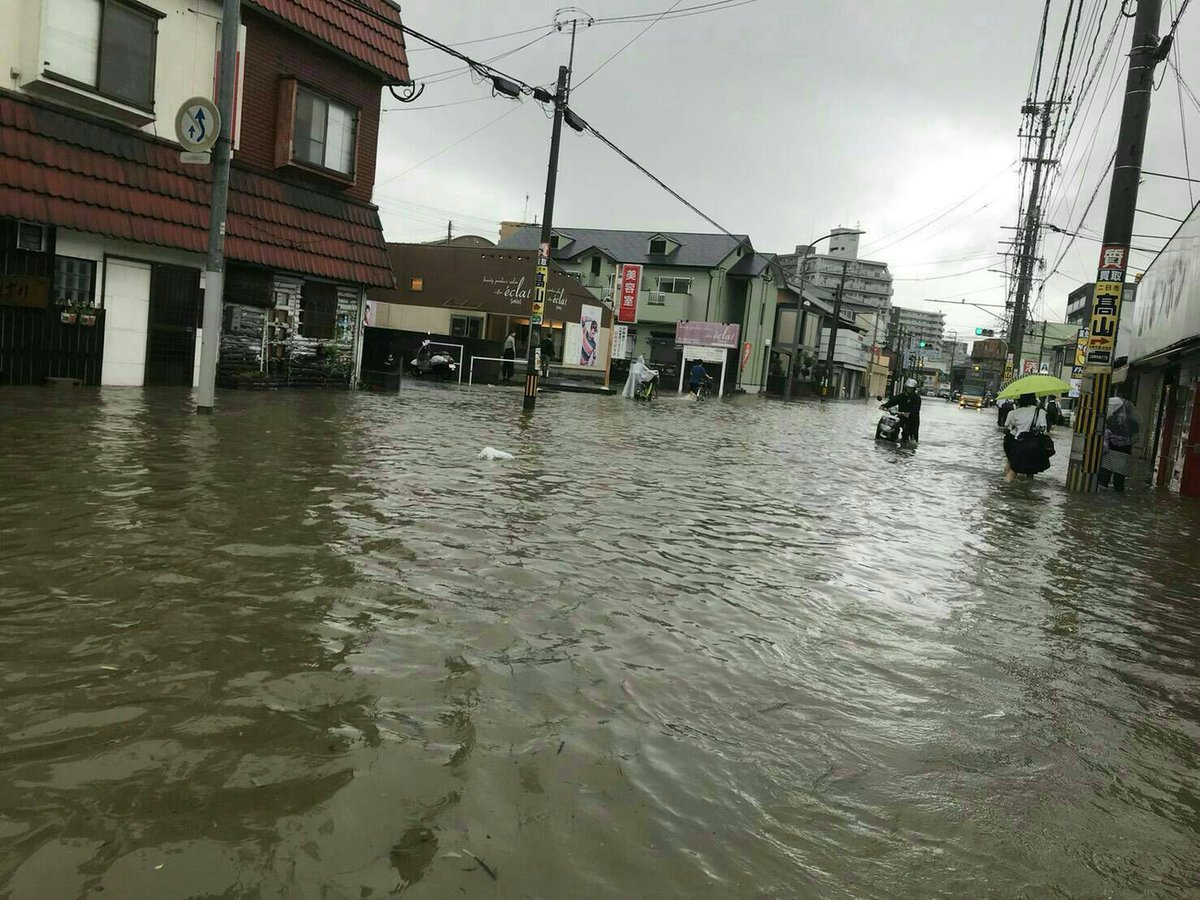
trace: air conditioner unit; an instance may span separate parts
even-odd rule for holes
[[[666,299],[666,292],[659,292],[653,291],[648,293],[647,305],[660,306],[665,305]]]
[[[34,252],[44,252],[48,246],[48,226],[22,221],[18,223],[15,238],[15,249]]]

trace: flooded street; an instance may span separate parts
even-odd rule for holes
[[[405,386],[402,395],[225,392],[212,419],[191,415],[189,396],[167,390],[0,391],[0,898],[367,897],[600,898],[1195,897],[1200,869],[1199,506],[1145,491],[1075,498],[1062,489],[1070,436],[1059,428],[1054,470],[1031,483],[1004,484],[996,418],[927,399],[917,451],[874,443],[874,405],[658,401],[651,407],[591,396],[544,395],[528,428],[520,427],[518,392]],[[487,444],[516,454],[508,463],[475,459]]]

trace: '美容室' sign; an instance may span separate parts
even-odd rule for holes
[[[43,277],[20,275],[0,275],[0,306],[10,306],[32,308],[47,308],[49,295],[49,280]]]

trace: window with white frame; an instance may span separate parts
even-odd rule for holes
[[[298,87],[296,93],[295,121],[293,139],[293,156],[297,160],[348,175],[353,175],[358,112],[354,109],[323,96],[305,87]]]
[[[681,294],[691,294],[692,279],[676,277],[666,278],[659,277],[657,283],[658,285],[657,290],[662,293]]]
[[[91,90],[105,97],[146,110],[153,110],[158,19],[163,18],[163,13],[129,0],[47,0],[48,14],[43,56],[48,77]]]

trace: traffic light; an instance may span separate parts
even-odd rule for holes
[[[994,329],[985,328],[977,327],[975,330],[975,334],[978,336],[989,337],[994,337],[995,333]]]
[[[920,348],[924,349],[927,345],[926,341],[922,340],[920,341],[919,342],[919,348]]]

